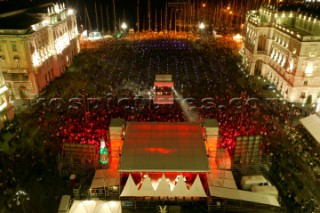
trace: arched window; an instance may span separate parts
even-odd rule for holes
[[[16,68],[20,68],[20,58],[17,56],[15,56],[14,59],[15,66]]]

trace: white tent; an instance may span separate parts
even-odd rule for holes
[[[171,196],[172,192],[171,192],[169,183],[168,183],[164,174],[163,174],[158,186],[155,193],[155,196],[165,197],[166,196]]]
[[[171,191],[169,180],[168,182],[164,174],[155,190],[153,187],[152,183],[148,176],[144,179],[139,191],[132,178],[130,174],[120,197],[207,197],[206,193],[204,189],[200,180],[199,176],[196,177],[194,182],[189,190],[187,186],[182,177],[179,178],[176,185],[174,185]]]
[[[153,187],[150,179],[148,175],[147,174],[143,181],[138,193],[139,195],[143,197],[154,196],[155,192],[154,188]]]
[[[199,176],[198,174],[195,180],[190,189],[190,195],[194,197],[207,197],[206,192],[205,192],[199,177]]]
[[[303,118],[299,120],[302,124],[307,130],[315,139],[319,144],[320,142],[320,115],[318,114],[313,114],[313,115]]]
[[[173,196],[178,196],[176,197],[183,195],[181,194],[186,194],[181,192],[188,191],[189,191],[185,182],[181,174],[178,178],[178,180],[174,188],[173,189],[172,194],[173,192]]]
[[[140,196],[138,192],[139,192],[137,187],[133,180],[132,176],[130,175],[132,174],[130,174],[123,190],[120,196],[120,197],[133,196]]]
[[[78,200],[75,200],[72,205],[70,209],[69,213],[121,213],[122,211],[121,206],[121,202],[119,201],[111,201],[91,200],[86,200],[82,201]]]

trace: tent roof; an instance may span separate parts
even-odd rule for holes
[[[172,81],[172,75],[168,74],[156,74],[155,82],[156,81],[160,81],[164,82],[168,81]]]
[[[75,200],[72,205],[70,209],[69,213],[120,213],[122,212],[121,203],[120,201],[111,201],[91,200],[86,200],[82,201],[78,200]]]
[[[302,124],[307,130],[315,139],[319,144],[320,142],[320,133],[319,129],[320,125],[320,115],[318,114],[314,114],[307,117],[303,118],[299,120]]]
[[[203,139],[200,123],[182,122],[178,123],[158,122],[128,122],[121,156],[121,162],[119,166],[119,171],[173,171],[196,172],[206,172],[210,169]]]
[[[153,180],[146,176],[141,185],[140,190],[134,182],[130,173],[120,197],[178,197],[207,197],[207,196],[200,179],[198,174],[194,182],[189,189],[181,176],[179,178],[177,183],[171,187],[169,182],[164,174],[161,179],[157,180],[158,184],[152,184]],[[158,185],[155,188],[154,185]]]
[[[214,197],[227,198],[225,199],[239,200],[249,202],[257,203],[274,206],[279,207],[280,207],[280,205],[276,197],[269,195],[261,194],[253,192],[246,191],[234,189],[223,188],[219,187],[209,186],[210,195]]]

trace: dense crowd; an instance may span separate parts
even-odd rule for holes
[[[260,153],[264,154],[274,152],[272,140],[282,133],[279,127],[283,125],[288,125],[302,113],[300,109],[280,100],[271,102],[261,99],[261,89],[251,82],[239,69],[240,58],[232,53],[230,41],[217,41],[213,39],[203,43],[185,38],[179,40],[171,38],[153,37],[154,39],[110,40],[99,41],[99,49],[92,49],[80,54],[75,60],[75,69],[78,69],[77,76],[73,76],[71,81],[77,81],[76,85],[69,86],[61,84],[45,96],[45,101],[36,101],[24,112],[25,116],[21,116],[22,129],[32,126],[37,126],[42,137],[35,139],[35,143],[45,147],[46,152],[54,156],[60,154],[64,143],[87,144],[94,145],[98,151],[100,144],[100,139],[104,138],[108,142],[108,128],[112,118],[123,118],[127,121],[152,121],[175,122],[188,121],[188,111],[195,111],[199,113],[198,121],[208,118],[218,119],[221,136],[219,146],[227,149],[232,157],[234,153],[236,137],[262,135],[262,140]],[[156,105],[152,103],[153,85],[156,74],[172,74],[175,89],[182,97],[187,98],[189,107],[187,111],[182,110],[178,100],[172,105]],[[256,96],[258,101],[248,102],[247,100]],[[9,181],[5,183],[10,187],[13,183]]]

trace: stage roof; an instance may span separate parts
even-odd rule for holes
[[[320,115],[318,114],[314,114],[307,117],[303,118],[299,120],[302,124],[307,130],[315,139],[319,144],[320,142],[320,133],[319,129],[320,125]]]
[[[166,82],[171,82],[172,80],[172,75],[168,74],[156,74],[156,76],[155,81]]]
[[[175,123],[161,122],[128,122],[127,125],[121,158],[121,162],[119,166],[119,171],[160,171],[164,172],[168,171],[199,172],[206,172],[210,170],[202,134],[200,123],[182,122]]]

